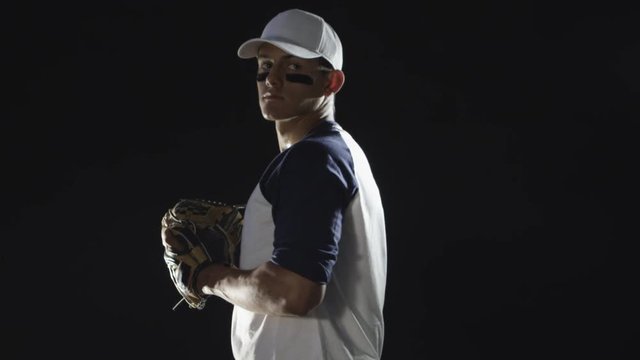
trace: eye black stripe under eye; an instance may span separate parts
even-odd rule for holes
[[[307,85],[313,85],[314,82],[313,78],[307,75],[301,74],[286,74],[285,79],[290,82],[299,83]],[[266,72],[262,73],[258,73],[256,76],[256,81],[261,82],[265,81],[269,73],[270,72]]]
[[[287,81],[309,85],[313,85],[314,81],[313,78],[307,75],[301,74],[286,74],[285,77]]]
[[[266,72],[262,73],[258,73],[256,76],[256,81],[261,82],[265,81],[269,73],[270,72]]]

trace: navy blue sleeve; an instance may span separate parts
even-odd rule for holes
[[[273,217],[275,225],[273,262],[318,283],[328,283],[338,253],[338,244],[341,235],[343,214],[349,198],[349,182],[345,177],[344,166],[340,166],[324,147],[317,143],[307,142],[297,144],[288,150],[271,180],[272,184],[266,184],[267,195],[273,206]]]

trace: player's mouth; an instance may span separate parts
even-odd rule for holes
[[[263,100],[266,101],[281,100],[285,99],[282,96],[273,94],[271,93],[265,93],[262,97]]]

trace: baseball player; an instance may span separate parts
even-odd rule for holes
[[[274,124],[280,152],[266,168],[246,203],[241,234],[238,266],[209,262],[199,269],[192,285],[202,297],[216,296],[234,304],[231,327],[231,343],[235,359],[319,360],[324,359],[381,359],[384,338],[383,310],[387,270],[387,255],[384,211],[378,187],[365,153],[349,133],[342,128],[335,115],[334,99],[345,82],[342,44],[335,30],[321,16],[298,9],[291,9],[279,13],[266,24],[260,37],[247,40],[238,49],[239,58],[257,60],[256,82],[259,105],[263,118]],[[174,234],[163,230],[165,245],[176,241]]]

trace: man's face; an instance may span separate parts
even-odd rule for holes
[[[325,96],[328,82],[327,69],[321,66],[318,59],[303,59],[290,55],[270,44],[265,44],[259,49],[258,56],[257,86],[260,106],[264,118],[268,120],[285,120],[311,113],[319,109]]]

